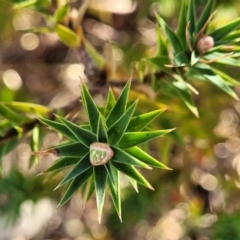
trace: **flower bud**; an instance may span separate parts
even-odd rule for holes
[[[90,145],[90,161],[93,166],[103,165],[107,163],[113,156],[114,154],[112,150],[109,145],[110,144],[104,143],[95,142]]]
[[[196,45],[197,52],[200,54],[202,54],[206,52],[212,48],[213,46],[214,48],[214,39],[210,36],[203,36],[203,37],[199,39]]]

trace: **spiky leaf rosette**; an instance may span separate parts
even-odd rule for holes
[[[182,1],[181,8],[176,32],[171,29],[161,16],[156,15],[157,21],[159,25],[157,28],[157,49],[155,57],[147,59],[148,61],[166,74],[168,80],[165,87],[159,83],[164,90],[164,92],[169,91],[172,95],[177,94],[182,100],[192,113],[198,117],[198,110],[192,99],[192,94],[198,94],[198,91],[189,83],[197,80],[210,82],[238,101],[238,97],[231,87],[238,86],[238,81],[222,71],[221,64],[239,67],[239,61],[235,58],[239,58],[239,39],[240,33],[239,29],[240,23],[240,17],[234,20],[217,29],[209,31],[208,27],[215,14],[213,10],[214,0],[208,0],[199,18],[196,17],[196,11],[195,0]]]
[[[59,132],[64,136],[69,139],[69,143],[58,146],[44,151],[46,153],[52,153],[60,157],[46,172],[56,171],[71,166],[72,168],[59,184],[56,188],[63,186],[65,184],[69,184],[67,189],[59,204],[59,207],[66,203],[80,187],[84,187],[89,183],[90,188],[87,194],[90,197],[95,188],[99,222],[101,218],[104,201],[106,187],[108,186],[113,202],[115,208],[121,220],[120,184],[119,173],[120,172],[128,176],[133,182],[137,182],[153,190],[153,188],[140,172],[135,167],[140,167],[150,169],[154,167],[165,169],[170,169],[136,146],[138,145],[168,133],[173,129],[166,130],[144,131],[143,129],[154,119],[164,111],[161,109],[136,116],[133,115],[137,105],[137,100],[129,106],[127,104],[130,87],[130,80],[125,86],[117,101],[116,101],[111,88],[108,94],[107,102],[104,111],[100,112],[93,100],[86,86],[83,83],[81,92],[83,105],[89,122],[89,127],[77,125],[59,116],[58,118],[60,122],[52,121],[44,118],[40,120],[51,128]]]

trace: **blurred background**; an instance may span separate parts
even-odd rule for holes
[[[147,102],[141,101],[139,112],[166,105],[170,108],[154,124],[158,127],[172,126],[177,128],[176,132],[146,146],[151,153],[174,171],[166,171],[155,169],[151,171],[142,171],[156,191],[151,191],[139,185],[139,193],[135,192],[126,179],[122,178],[122,224],[114,210],[110,197],[106,196],[102,223],[98,224],[95,198],[93,197],[86,203],[80,193],[60,209],[55,209],[62,194],[61,189],[52,191],[64,174],[35,176],[46,168],[57,158],[50,156],[40,156],[38,165],[29,168],[29,160],[31,156],[31,148],[28,134],[17,143],[14,150],[3,156],[2,161],[4,179],[0,179],[0,240],[25,240],[29,239],[76,240],[113,240],[139,240],[143,239],[152,240],[240,240],[240,133],[240,104],[213,86],[205,83],[197,86],[200,94],[194,100],[200,112],[199,120],[177,99],[168,99],[160,93],[154,91],[146,84],[149,78],[145,77],[145,83],[136,85],[132,92],[132,97],[143,93]],[[80,80],[88,82],[90,90],[94,93],[95,99],[101,103],[104,99],[107,83],[117,88],[129,79],[131,64],[148,56],[153,56],[156,49],[155,23],[155,12],[159,12],[174,29],[177,23],[181,1],[171,0],[92,0],[83,19],[82,25],[86,38],[103,55],[107,39],[111,44],[116,70],[113,76],[106,70],[98,71],[83,49],[76,51],[70,49],[61,43],[56,34],[27,32],[26,30],[51,24],[37,10],[25,8],[13,11],[11,2],[0,0],[0,101],[13,101],[32,102],[58,109],[63,107],[76,118],[84,119],[78,99],[80,95]],[[216,28],[232,20],[240,15],[240,1],[224,1],[216,0],[217,11],[211,27]],[[61,141],[60,135],[42,128],[41,150]],[[227,67],[224,71],[230,73],[237,81],[240,77],[240,69]],[[71,15],[73,19],[81,1],[73,0],[71,4]],[[197,0],[197,13],[200,14],[207,0]],[[51,1],[47,8],[49,14],[55,10],[57,1]],[[5,135],[4,119],[0,117],[0,137]],[[235,88],[236,92],[240,95],[240,88]]]

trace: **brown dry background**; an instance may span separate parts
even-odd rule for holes
[[[49,176],[34,176],[51,164],[55,159],[51,156],[40,157],[39,167],[28,169],[28,163],[31,151],[27,135],[17,146],[16,149],[3,158],[3,173],[10,176],[8,182],[0,181],[0,240],[48,239],[65,240],[71,239],[80,240],[113,240],[144,240],[240,240],[240,139],[239,129],[240,103],[233,100],[225,94],[209,84],[197,85],[200,95],[195,99],[200,113],[200,119],[196,119],[178,100],[172,99],[167,102],[163,98],[163,103],[170,105],[170,110],[161,116],[162,122],[170,122],[177,127],[177,132],[185,142],[181,145],[175,138],[168,136],[152,144],[148,150],[174,170],[172,171],[154,170],[143,173],[156,190],[154,192],[139,186],[139,193],[135,192],[126,179],[122,178],[122,209],[123,223],[120,223],[115,213],[109,196],[106,197],[102,225],[98,225],[95,199],[93,196],[86,204],[79,193],[75,195],[72,200],[57,211],[56,206],[62,194],[61,190],[53,192],[54,187],[65,173],[53,177]],[[105,72],[97,71],[83,49],[76,52],[63,45],[54,34],[36,34],[23,32],[23,30],[46,24],[40,14],[28,9],[12,11],[9,3],[0,0],[0,101],[23,101],[37,103],[56,108],[68,106],[72,115],[78,112],[78,117],[84,119],[80,104],[76,101],[79,96],[79,75],[85,82],[84,65],[88,75],[89,86],[97,101],[102,102],[105,97],[107,80],[115,87],[123,85],[130,75],[130,64],[154,53],[156,43],[155,36],[155,11],[159,12],[174,29],[176,25],[181,1],[173,0],[141,0],[137,1],[123,0],[94,0],[84,17],[83,28],[87,38],[102,54],[106,40],[112,41],[113,53],[117,66],[116,74],[108,79]],[[240,1],[216,1],[218,10],[213,22],[214,27],[218,27],[240,15]],[[56,133],[44,130],[46,134],[43,139],[42,149],[59,142],[59,137]],[[153,98],[151,89],[140,84],[134,87],[137,92],[146,94],[148,98]],[[239,69],[225,68],[237,81],[240,77]],[[19,210],[20,216],[13,225],[6,223],[10,217],[14,218]],[[199,14],[206,1],[198,0]],[[79,6],[80,1],[72,1],[73,8]],[[142,111],[153,106],[142,106]],[[11,194],[4,194],[7,188]],[[21,201],[20,211],[17,207]],[[240,89],[235,89],[238,94]],[[31,194],[31,200],[27,199]]]

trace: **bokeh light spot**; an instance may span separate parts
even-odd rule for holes
[[[5,71],[4,71],[2,75],[2,78],[4,83],[9,89],[17,91],[15,90],[17,90],[21,88],[22,84],[22,80],[18,73],[14,70],[13,69],[9,69]]]
[[[36,49],[39,45],[39,38],[36,34],[32,33],[27,33],[25,34],[21,37],[20,42],[21,46],[26,50],[30,51]]]

